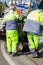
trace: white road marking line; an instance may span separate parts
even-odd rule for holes
[[[9,64],[10,65],[16,65],[6,52],[4,47],[4,43],[5,42],[1,43],[1,51],[4,57]]]

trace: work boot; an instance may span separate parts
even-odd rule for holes
[[[8,54],[12,54],[12,52],[8,52]]]
[[[38,53],[36,51],[31,54],[33,54],[33,58],[38,58]]]
[[[17,56],[17,53],[13,52],[12,53],[13,58],[15,56]]]
[[[41,54],[37,49],[36,51],[39,56],[41,55]]]

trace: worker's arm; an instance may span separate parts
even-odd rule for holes
[[[17,14],[16,17],[18,21],[19,22],[23,22],[23,17],[22,16]]]
[[[18,14],[15,10],[14,15],[15,15],[17,20],[19,21],[17,22],[22,22],[23,18],[23,16]]]
[[[21,23],[23,21],[23,17],[20,15],[19,15],[18,19]]]
[[[41,23],[42,28],[43,26],[43,12],[41,12],[39,16],[40,19],[39,19]]]

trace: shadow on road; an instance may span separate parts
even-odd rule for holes
[[[30,52],[27,41],[26,40],[22,43],[24,43],[23,48],[22,50],[18,52],[19,57],[21,55],[29,55],[30,53]],[[39,58],[43,58],[43,42],[42,42],[40,43],[39,44],[39,50],[40,54]],[[0,40],[4,40],[5,42],[6,38],[5,36],[4,36],[0,36]]]
[[[2,35],[0,35],[0,40],[4,40],[5,41],[6,40],[6,36]]]
[[[39,58],[43,58],[43,43],[42,41],[39,45],[39,50],[40,54]]]
[[[29,55],[30,53],[29,46],[28,48],[28,43],[26,43],[26,46],[25,44],[22,50],[22,52],[21,50],[18,54],[18,56],[23,55]],[[40,54],[38,58],[43,58],[43,43],[42,41],[39,45],[39,52]]]

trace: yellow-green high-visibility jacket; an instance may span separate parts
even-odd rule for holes
[[[43,24],[43,12],[42,12],[38,9],[36,10],[35,10],[29,13],[31,14],[28,14],[27,19],[30,19],[38,22],[42,22],[42,26]]]
[[[16,21],[18,18],[18,14],[12,10],[11,10],[4,16],[3,21],[4,22],[6,23],[6,30],[12,30],[17,29],[17,21]]]
[[[23,31],[28,32],[35,34],[40,34],[40,25],[42,25],[43,23],[43,12],[41,12],[41,11],[37,9],[38,10],[35,10],[29,13],[27,17],[27,21],[26,19],[23,29]]]
[[[39,15],[40,21],[42,24],[43,27],[43,13],[42,11]]]
[[[39,12],[41,11],[37,10],[33,10],[35,11],[30,12],[27,17],[27,19],[29,19],[34,20],[39,22]]]

